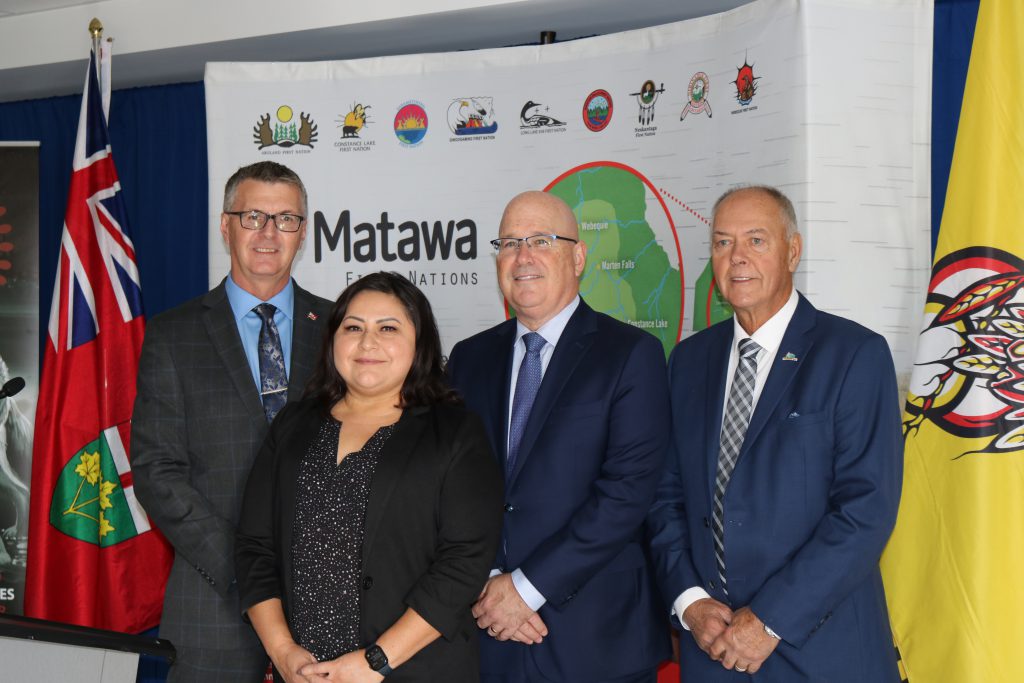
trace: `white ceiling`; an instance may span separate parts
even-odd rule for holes
[[[79,93],[90,44],[87,27],[91,18],[97,17],[104,23],[104,37],[114,37],[113,86],[119,88],[201,80],[206,61],[295,61],[339,59],[498,47],[538,42],[541,30],[555,30],[559,40],[639,28],[723,11],[745,4],[745,0],[363,0],[231,0],[0,0],[0,102]]]

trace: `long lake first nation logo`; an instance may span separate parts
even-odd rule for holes
[[[613,103],[611,95],[605,89],[599,89],[592,92],[585,100],[582,113],[584,125],[590,130],[596,132],[603,130],[610,122],[613,112]]]
[[[904,425],[904,437],[916,434],[927,421],[955,436],[974,440],[978,446],[955,457],[977,454],[1016,453],[1024,450],[1024,261],[1013,254],[994,248],[970,247],[947,255],[934,266],[926,306],[927,325],[920,335],[919,348],[906,407],[908,418]]]
[[[280,105],[275,113],[275,120],[271,122],[271,116],[269,112],[261,115],[253,130],[253,136],[254,142],[260,150],[274,146],[285,148],[289,148],[297,145],[312,148],[317,140],[317,126],[311,116],[301,111],[296,122],[293,109],[287,105]]]

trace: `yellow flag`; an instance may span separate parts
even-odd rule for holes
[[[1017,683],[1024,680],[1021,652],[1024,648],[1024,91],[1018,81],[1024,58],[1024,3],[1019,0],[981,0],[922,332],[904,418],[905,464],[903,496],[895,531],[881,560],[893,629],[910,683]]]

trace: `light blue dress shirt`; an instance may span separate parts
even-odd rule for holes
[[[226,279],[226,292],[235,320],[245,354],[257,389],[261,387],[259,371],[258,344],[262,323],[261,318],[251,309],[264,302],[236,284],[230,275]],[[279,332],[287,372],[290,377],[290,363],[293,332],[294,296],[293,281],[289,279],[287,285],[277,294],[266,302],[276,306],[274,320]]]

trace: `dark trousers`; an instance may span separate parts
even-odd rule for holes
[[[616,678],[586,681],[574,677],[570,680],[558,681],[545,677],[534,666],[531,658],[526,656],[524,651],[524,656],[519,659],[519,665],[514,670],[505,672],[499,675],[485,674],[481,675],[480,683],[657,683],[657,668],[651,669]]]
[[[167,683],[262,683],[270,660],[263,650],[245,652],[233,650],[228,651],[200,648],[184,648],[178,647],[175,662],[169,669]]]

